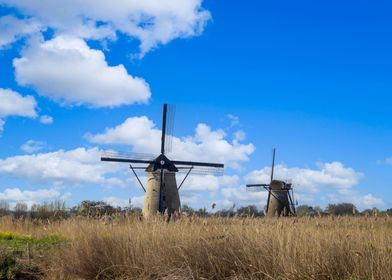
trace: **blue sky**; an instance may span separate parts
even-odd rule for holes
[[[125,205],[130,196],[136,205],[141,205],[143,195],[125,166],[113,166],[99,162],[99,154],[106,149],[142,152],[155,152],[154,136],[160,127],[162,103],[176,104],[175,134],[178,146],[172,156],[195,160],[224,161],[227,167],[223,178],[193,176],[181,191],[182,202],[195,207],[207,207],[214,201],[221,208],[250,204],[265,205],[266,193],[246,193],[244,183],[268,180],[272,147],[278,148],[277,177],[291,179],[295,185],[298,202],[324,206],[329,203],[352,202],[362,209],[376,206],[383,209],[392,207],[391,175],[392,157],[391,67],[392,63],[391,4],[386,1],[330,1],[323,3],[312,1],[187,1],[118,1],[110,7],[103,1],[86,1],[84,6],[76,0],[63,1],[61,8],[48,1],[0,0],[0,118],[4,123],[0,141],[0,198],[14,202],[21,200],[31,203],[65,198],[71,206],[85,199],[103,199],[114,204]]]

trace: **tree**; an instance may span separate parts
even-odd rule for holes
[[[17,202],[14,208],[14,216],[17,218],[25,218],[27,216],[27,212],[28,208],[27,204],[23,202]]]
[[[350,203],[341,203],[337,204],[329,204],[326,209],[326,213],[327,212],[330,214],[338,216],[353,215],[358,212],[356,207],[354,204]]]
[[[93,201],[85,200],[80,203],[74,210],[75,211],[80,215],[94,217],[100,217],[104,215],[111,215],[115,213],[121,212],[121,208],[119,207],[116,208],[102,201]]]
[[[9,214],[9,203],[7,201],[1,200],[0,201],[0,217],[3,216],[5,216]]]
[[[42,204],[35,204],[31,206],[31,217],[37,219],[56,219],[56,220],[65,218],[69,215],[68,214],[66,210],[65,203],[65,202],[60,200],[58,201],[51,202],[49,203],[45,202]]]

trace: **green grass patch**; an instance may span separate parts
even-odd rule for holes
[[[28,235],[23,235],[10,232],[0,232],[0,246],[6,247],[10,249],[15,252],[27,250],[26,249],[29,243],[31,249],[39,250],[44,249],[49,249],[52,247],[66,242],[66,239],[62,236],[58,234],[50,234],[39,238]]]

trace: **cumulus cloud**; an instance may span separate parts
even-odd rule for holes
[[[111,163],[106,163],[100,162],[101,151],[97,148],[79,148],[67,151],[61,150],[48,153],[41,153],[29,155],[14,156],[4,159],[0,159],[0,174],[7,175],[28,180],[31,182],[46,182],[58,184],[87,184],[91,183],[105,185],[117,185],[121,186],[125,183],[117,177],[112,176],[113,173],[120,172],[124,169],[124,166]]]
[[[23,96],[13,90],[0,88],[0,136],[3,131],[5,122],[4,118],[11,116],[16,116],[34,118],[37,116],[36,109],[36,102],[33,96]]]
[[[0,88],[0,117],[15,116],[28,117],[33,118],[37,116],[36,109],[36,102],[33,96],[23,96],[13,90]]]
[[[31,191],[26,190],[22,190],[19,188],[8,188],[1,192],[0,193],[0,200],[11,201],[35,201],[50,200],[58,198],[60,196],[60,192],[58,190],[54,189],[42,189]]]
[[[41,141],[29,140],[27,142],[22,145],[21,145],[20,149],[25,152],[30,153],[36,152],[44,148],[45,144],[45,143]]]
[[[318,163],[318,169],[294,168],[290,168],[284,165],[277,165],[275,168],[275,179],[286,180],[291,180],[299,191],[316,192],[322,187],[330,187],[340,189],[350,188],[358,183],[363,174],[354,170],[354,169],[346,167],[341,162],[333,162],[329,163]],[[257,170],[250,173],[246,176],[246,183],[269,183],[270,179],[271,169],[270,167],[264,167],[263,169]]]
[[[60,6],[56,1],[46,0],[0,0],[0,4],[18,9],[21,13],[37,20],[43,25],[53,29],[59,34],[68,34],[79,37],[89,39],[115,38],[117,32],[136,38],[140,41],[140,49],[141,55],[160,44],[165,44],[176,38],[192,37],[201,34],[210,17],[210,13],[201,7],[201,0],[145,0],[141,1],[135,0],[117,0],[113,1],[99,0],[71,0],[63,1]]]
[[[223,208],[232,207],[233,204],[240,205],[255,205],[259,207],[266,205],[268,193],[263,191],[264,192],[249,192],[244,185],[239,187],[235,187],[223,188],[222,187],[221,192],[223,199],[222,205],[218,205],[219,208]]]
[[[354,199],[354,203],[360,207],[367,208],[380,207],[384,205],[384,201],[382,199],[378,198],[373,195],[369,193],[370,194],[362,195],[355,195]]]
[[[14,59],[13,63],[17,82],[21,85],[34,87],[39,94],[61,103],[69,105],[78,105],[85,104],[92,107],[113,107],[128,104],[141,103],[145,103],[149,100],[151,93],[148,85],[143,79],[129,75],[123,65],[109,66],[102,51],[91,49],[84,40],[73,37],[59,36],[51,40],[47,41],[42,41],[32,40],[30,45],[22,53],[22,57]]]
[[[239,182],[239,177],[236,175],[230,176],[226,175],[222,176],[206,175],[190,175],[187,179],[180,191],[186,192],[201,191],[206,191],[213,192],[217,190],[222,187],[232,187],[236,186]],[[177,177],[177,182],[181,182],[184,177],[185,176],[181,175]]]
[[[368,208],[379,207],[383,206],[385,204],[383,200],[380,198],[375,197],[374,195],[369,193],[364,195],[359,193],[357,190],[351,189],[342,189],[335,193],[328,193],[324,199],[326,201],[329,203],[333,203],[350,202],[352,203],[360,209],[364,209]]]
[[[179,160],[185,160],[215,162],[220,162],[225,163],[227,167],[240,168],[239,162],[249,161],[249,155],[253,153],[254,149],[253,143],[243,144],[236,140],[230,141],[226,139],[226,133],[222,130],[212,130],[207,124],[200,124],[196,127],[194,136],[180,138],[178,137],[172,137],[173,152],[169,156],[174,159]],[[144,116],[142,117],[134,117],[126,119],[123,123],[115,127],[106,129],[104,133],[93,135],[89,134],[85,137],[93,143],[131,145],[133,151],[142,153],[147,152],[155,154],[159,154],[161,132],[151,120]]]
[[[48,125],[53,123],[54,122],[53,117],[47,115],[43,115],[40,117],[40,121],[43,125],[44,124]]]
[[[16,17],[11,15],[7,15],[0,18],[0,50],[8,46],[18,40],[26,36],[40,31],[40,24],[36,20],[32,19],[19,19]]]

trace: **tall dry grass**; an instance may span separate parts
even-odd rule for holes
[[[37,236],[57,232],[69,239],[68,243],[59,249],[48,252],[38,260],[45,271],[47,279],[379,279],[392,280],[392,219],[388,217],[382,218],[349,217],[343,218],[242,219],[236,218],[229,219],[223,218],[194,219],[186,218],[169,224],[159,221],[147,222],[132,218],[116,220],[105,224],[101,221],[82,219],[75,219],[47,225],[34,225],[28,222],[12,223],[4,220],[0,225],[0,229],[32,234]]]

